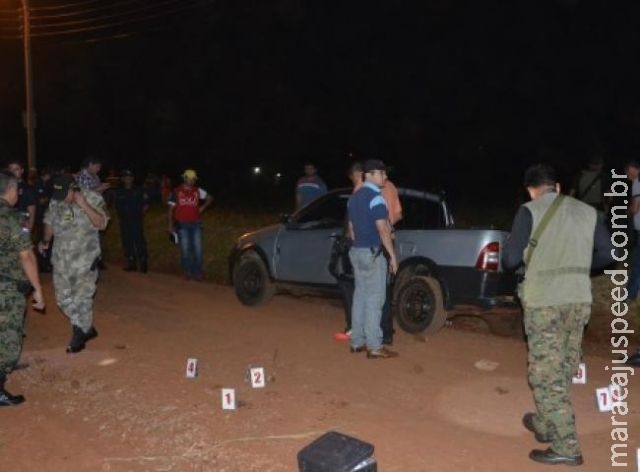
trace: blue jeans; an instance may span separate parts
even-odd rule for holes
[[[191,223],[180,223],[178,229],[180,250],[181,252],[181,263],[183,271],[186,275],[197,277],[202,276],[203,272],[202,267],[203,263],[202,250],[202,222],[193,222]]]
[[[382,333],[380,326],[382,311],[386,296],[386,285],[387,263],[385,256],[378,249],[364,248],[351,248],[349,255],[354,270],[355,286],[352,309],[352,324],[351,343],[352,347],[366,346],[369,350],[381,349]]]
[[[627,302],[635,300],[640,290],[640,231],[636,231],[636,242],[631,259],[631,265],[629,279],[627,284],[628,296]]]

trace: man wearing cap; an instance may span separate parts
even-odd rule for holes
[[[374,159],[364,162],[364,183],[350,198],[348,204],[348,231],[353,242],[349,255],[354,270],[355,288],[352,311],[351,353],[367,351],[367,357],[371,359],[396,357],[397,353],[389,350],[382,346],[382,332],[380,325],[382,310],[385,299],[387,272],[395,273],[397,269],[397,259],[391,236],[387,206],[380,190],[384,184],[386,177],[386,167],[382,161]],[[384,254],[383,250],[388,253],[388,264]]]
[[[21,395],[13,395],[5,389],[6,378],[13,370],[18,362],[22,348],[24,329],[24,317],[26,305],[25,296],[32,287],[33,293],[34,308],[44,309],[44,300],[35,257],[29,235],[21,226],[20,218],[13,208],[18,199],[18,182],[16,177],[8,172],[0,172],[0,407],[17,405],[24,402],[25,398]]]
[[[149,199],[145,190],[140,187],[134,186],[134,173],[129,170],[124,170],[121,175],[122,186],[115,190],[115,204],[119,221],[121,240],[127,263],[124,271],[135,271],[139,269],[141,273],[146,273],[148,269],[147,256],[147,246],[144,231],[144,216],[149,206]]]
[[[44,235],[39,247],[41,251],[48,250],[52,240],[51,261],[53,268],[53,281],[57,304],[65,315],[70,319],[72,327],[72,336],[67,349],[67,353],[75,353],[84,349],[86,342],[97,336],[93,321],[93,301],[98,275],[97,266],[100,254],[99,231],[104,230],[108,222],[104,199],[98,192],[79,188],[72,176],[64,174],[53,177],[53,190],[49,207],[44,217]]]
[[[538,442],[551,444],[548,449],[533,449],[528,456],[534,461],[550,465],[561,464],[576,466],[583,463],[570,396],[570,387],[581,358],[581,347],[584,329],[590,318],[592,301],[590,269],[605,266],[613,261],[613,246],[603,221],[598,218],[594,208],[571,197],[560,195],[558,181],[554,169],[547,165],[540,164],[529,167],[525,173],[524,183],[531,201],[521,206],[515,217],[511,233],[503,249],[502,264],[507,270],[524,267],[524,277],[518,288],[519,295],[524,311],[524,322],[528,346],[528,365],[529,383],[533,391],[535,412],[525,414],[522,420],[524,427],[533,433]]]
[[[168,199],[169,211],[168,215],[169,221],[169,234],[177,230],[181,254],[181,262],[184,276],[187,280],[192,279],[203,281],[202,232],[201,214],[212,204],[213,199],[206,190],[196,186],[197,175],[194,169],[186,169],[183,174],[183,183],[174,189]]]
[[[315,199],[327,193],[327,186],[321,177],[317,175],[317,169],[314,164],[307,162],[304,166],[304,175],[296,182],[296,190],[295,209],[297,210],[307,205]]]

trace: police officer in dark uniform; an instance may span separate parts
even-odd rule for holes
[[[7,169],[10,173],[14,175],[18,181],[18,201],[14,208],[20,213],[21,219],[21,226],[27,231],[32,232],[34,227],[36,207],[36,201],[35,194],[32,187],[23,179],[25,169],[21,161],[17,160],[12,160],[8,162]]]
[[[146,273],[148,269],[147,258],[147,246],[144,234],[144,216],[149,204],[148,194],[140,186],[134,186],[134,173],[129,170],[124,170],[121,175],[122,186],[116,189],[115,196],[115,204],[120,226],[121,240],[127,262],[124,271],[134,271],[139,269],[141,273]]]
[[[36,200],[36,214],[34,232],[34,240],[38,241],[42,239],[43,223],[43,218],[48,206],[53,192],[52,179],[52,172],[45,167],[41,172],[39,177],[34,186],[34,192]],[[50,273],[52,269],[49,250],[42,253],[38,253],[38,264],[41,272]]]

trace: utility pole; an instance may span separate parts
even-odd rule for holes
[[[28,0],[21,0],[22,8],[24,56],[25,76],[26,117],[25,124],[27,132],[27,152],[28,170],[36,169],[35,123],[32,70],[31,55],[30,13]]]

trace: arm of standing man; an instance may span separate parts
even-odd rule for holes
[[[392,239],[390,226],[387,219],[376,220],[376,226],[381,239],[383,245],[389,256],[389,269],[392,274],[395,274],[398,268],[397,259],[394,246]]]
[[[199,213],[203,213],[213,202],[213,199],[211,195],[207,194],[204,202],[199,208]]]
[[[32,296],[33,300],[33,307],[38,310],[44,310],[45,304],[41,285],[38,272],[37,262],[32,247],[19,252],[19,257],[20,263],[27,278],[33,287],[34,291]]]
[[[94,227],[100,230],[103,230],[107,227],[108,219],[104,213],[99,211],[89,204],[89,203],[81,191],[76,191],[73,198],[74,202],[86,213],[89,219]]]

